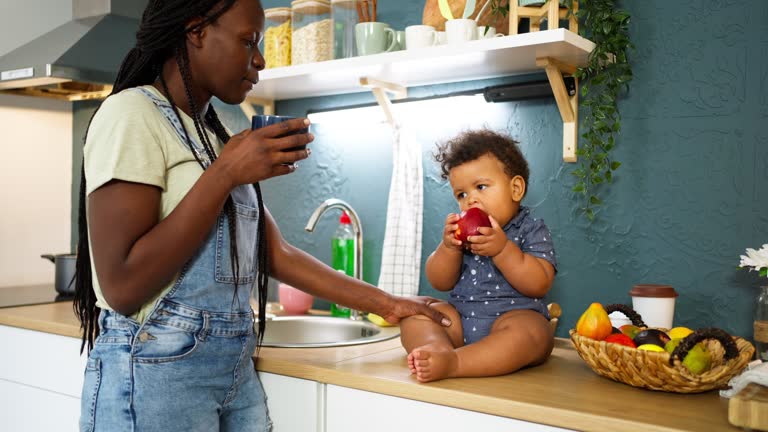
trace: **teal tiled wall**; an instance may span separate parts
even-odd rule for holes
[[[456,207],[430,156],[435,143],[465,128],[487,126],[507,132],[519,140],[532,169],[530,191],[524,202],[546,221],[554,234],[560,269],[549,299],[561,303],[564,313],[557,335],[564,336],[590,302],[629,302],[628,290],[636,283],[667,283],[679,291],[674,323],[692,327],[715,326],[751,338],[752,304],[759,282],[755,274],[736,269],[743,249],[768,243],[768,101],[768,3],[760,0],[671,2],[652,0],[624,3],[632,16],[631,37],[636,47],[632,60],[635,76],[630,93],[622,101],[623,127],[615,155],[623,164],[613,184],[602,193],[607,204],[591,226],[576,214],[577,203],[571,193],[573,164],[562,163],[562,124],[553,99],[494,104],[480,110],[453,109],[463,114],[459,122],[423,121],[417,132],[425,160],[424,258],[437,245],[443,216]],[[264,182],[266,202],[288,240],[326,262],[330,260],[329,238],[337,222],[327,215],[313,234],[302,229],[309,215],[324,198],[335,197],[349,201],[361,215],[365,230],[365,280],[375,282],[378,277],[391,166],[391,138],[383,124],[361,131],[354,128],[317,128],[312,157],[293,175]],[[372,101],[371,96],[364,94],[285,101],[277,105],[278,114],[306,115],[307,111]],[[399,28],[420,22],[423,1],[391,0],[379,2],[379,19]],[[437,94],[537,76],[502,80],[410,89],[410,96]],[[248,126],[240,110],[221,107],[225,121],[235,130]],[[93,107],[77,104],[75,109],[76,143],[83,126],[83,118]],[[422,278],[421,294],[443,297]],[[288,1],[264,0],[265,7],[286,6]]]

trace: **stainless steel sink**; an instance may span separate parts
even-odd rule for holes
[[[333,347],[372,343],[395,338],[400,334],[399,327],[380,327],[367,321],[359,321],[343,318],[308,316],[292,316],[288,317],[277,317],[267,320],[262,346],[271,347],[303,348],[316,347]]]

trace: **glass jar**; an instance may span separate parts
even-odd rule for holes
[[[265,25],[266,28],[264,36],[264,55],[266,63],[266,68],[271,68],[289,66],[291,63],[291,9],[287,7],[281,7],[279,8],[271,8],[264,11],[266,20]]]
[[[329,0],[294,0],[291,4],[292,36],[292,54],[291,61],[293,65],[325,61],[333,58],[331,7]]]
[[[754,318],[754,330],[753,337],[755,342],[756,354],[756,358],[764,361],[768,361],[768,285],[765,285],[760,288],[760,292],[756,300]]]
[[[359,18],[357,8],[357,0],[331,0],[332,10],[333,32],[333,51],[335,59],[354,57],[356,55],[355,38],[355,25],[359,22]]]

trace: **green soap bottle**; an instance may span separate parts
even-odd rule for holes
[[[349,276],[354,277],[355,238],[350,219],[346,212],[343,212],[339,220],[339,225],[332,239],[332,267],[338,271],[342,272]],[[337,317],[350,317],[350,308],[333,303],[331,306],[331,315]]]

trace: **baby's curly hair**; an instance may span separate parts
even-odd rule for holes
[[[529,173],[528,164],[518,146],[518,142],[511,138],[488,129],[466,131],[438,146],[437,151],[434,155],[435,160],[440,164],[442,172],[442,178],[447,179],[451,169],[463,164],[477,159],[489,153],[496,157],[504,165],[506,173],[511,177],[520,175],[528,185]]]

